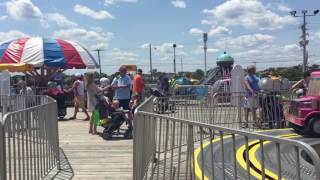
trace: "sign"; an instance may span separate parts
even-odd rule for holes
[[[122,66],[126,67],[127,71],[127,73],[132,74],[136,74],[137,69],[137,65],[124,65]]]
[[[1,71],[0,74],[0,95],[10,95],[10,76],[11,78],[9,71],[5,70],[3,71]]]
[[[232,95],[231,102],[232,105],[237,106],[241,105],[242,97],[245,91],[245,83],[244,79],[245,75],[245,71],[243,69],[240,65],[235,65],[231,72],[231,91]]]

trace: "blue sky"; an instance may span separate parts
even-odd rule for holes
[[[115,72],[121,64],[136,64],[147,72],[149,68],[149,55],[148,44],[152,43],[153,67],[161,71],[173,72],[173,51],[172,44],[176,43],[178,47],[176,52],[178,61],[177,70],[181,71],[180,60],[183,59],[183,69],[192,71],[203,67],[202,33],[207,31],[209,35],[208,46],[208,66],[214,68],[216,57],[224,51],[229,52],[235,59],[236,63],[245,66],[256,62],[258,69],[263,69],[268,67],[287,66],[297,64],[302,61],[302,53],[298,43],[301,32],[300,27],[302,18],[294,18],[289,15],[290,10],[297,10],[299,14],[303,8],[311,12],[315,9],[320,9],[320,0],[264,0],[260,1],[248,0],[233,0],[227,1],[215,0],[87,0],[0,0],[0,41],[26,36],[57,37],[77,41],[84,45],[91,50],[98,48],[106,50],[101,54],[103,72],[109,74]],[[320,63],[320,13],[316,16],[308,18],[308,29],[310,42],[309,49],[310,63]]]

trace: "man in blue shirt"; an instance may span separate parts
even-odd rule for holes
[[[256,70],[255,66],[249,66],[247,69],[248,76],[245,76],[245,86],[246,92],[245,96],[246,96],[244,107],[245,107],[245,117],[246,123],[242,126],[245,128],[249,127],[248,126],[248,124],[249,112],[252,111],[252,115],[254,123],[256,122],[256,109],[257,109],[259,104],[257,95],[260,90],[259,83],[259,79],[256,75]]]
[[[124,109],[128,110],[130,109],[129,105],[131,97],[131,92],[130,92],[132,85],[132,81],[130,77],[126,74],[127,72],[127,68],[126,70],[125,66],[121,66],[119,70],[120,74],[118,77],[114,78],[114,79],[111,85],[112,87],[115,91],[115,97],[113,97],[119,101],[119,106],[123,108]]]

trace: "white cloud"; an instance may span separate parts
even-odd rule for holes
[[[261,69],[266,69],[272,67],[281,67],[292,66],[301,63],[302,56],[300,48],[295,44],[289,44],[281,46],[277,45],[273,43],[269,43],[269,44],[255,46],[249,49],[245,49],[237,50],[229,49],[227,50],[233,52],[233,54],[232,54],[235,59],[236,64],[241,64],[242,66],[253,65],[251,64],[256,61],[258,69],[263,70]]]
[[[34,19],[38,19],[42,17],[42,13],[38,7],[33,4],[31,0],[11,0],[7,2],[6,3],[6,8],[7,12],[13,19],[17,20]]]
[[[111,52],[106,54],[107,55],[109,60],[112,60],[113,63],[117,63],[117,62],[121,63],[128,62],[134,62],[136,63],[138,56],[137,54],[130,52],[126,52],[121,50],[117,48],[114,48]]]
[[[171,3],[172,3],[174,7],[179,8],[186,8],[186,4],[184,0],[172,0]]]
[[[189,30],[189,34],[192,35],[199,36],[197,35],[202,35],[204,33],[203,30],[196,28],[192,28]]]
[[[142,44],[140,47],[140,48],[145,49],[149,48],[149,43],[144,43],[146,44]]]
[[[284,12],[290,12],[292,9],[284,5],[280,4],[278,4],[277,7],[278,10]]]
[[[233,32],[232,31],[225,27],[221,26],[216,26],[218,27],[212,26],[211,30],[208,32],[208,35],[211,36],[218,36],[228,34],[226,35],[230,34],[229,35]]]
[[[74,27],[79,26],[76,23],[70,20],[63,15],[58,13],[48,13],[48,15],[47,13],[43,19],[42,18],[42,23],[44,26],[48,26],[49,24],[47,23],[52,22],[53,22],[57,24],[57,26],[62,27]]]
[[[159,45],[152,45],[152,52],[154,56],[155,56],[162,61],[171,61],[173,57],[173,44],[175,43],[163,43]],[[181,44],[176,44],[176,56],[185,56],[187,53],[183,51],[184,46]],[[149,44],[147,43],[140,45],[140,48],[146,49],[149,48]]]
[[[204,20],[206,19],[202,20],[201,19],[201,24],[206,25],[214,24],[214,22],[209,20]]]
[[[3,21],[7,19],[9,17],[7,16],[0,16],[0,21]]]
[[[265,45],[270,43],[274,41],[275,38],[273,36],[265,34],[261,34],[257,33],[259,34],[240,35],[242,36],[234,37],[227,37],[219,39],[216,43],[215,42],[216,47],[227,47],[231,49],[242,49],[251,48],[257,46]]]
[[[263,5],[261,1],[241,0],[231,0],[225,2],[214,8],[210,10],[206,9],[202,12],[207,15],[207,19],[203,22],[208,22],[212,21],[223,25],[227,27],[232,26],[241,26],[247,28],[256,28],[260,30],[271,30],[280,29],[288,25],[290,25],[296,22],[295,18],[294,18],[289,15],[281,16],[273,12],[265,6]]]
[[[78,13],[82,15],[88,16],[94,19],[100,20],[105,19],[114,19],[113,14],[112,16],[109,12],[105,11],[107,10],[95,11],[86,6],[80,5],[78,4],[74,6],[74,12]]]
[[[105,0],[105,4],[106,6],[115,4],[119,2],[128,3],[136,3],[139,1],[137,0]]]
[[[52,36],[65,39],[76,40],[83,44],[92,49],[103,48],[107,48],[111,39],[114,37],[113,33],[109,32],[97,32],[92,30],[88,30],[83,28],[68,28],[70,29],[66,29],[55,31]]]
[[[24,33],[17,30],[11,30],[7,32],[0,32],[0,42],[6,41],[19,38],[24,37],[29,37],[29,35]]]
[[[288,44],[290,45],[286,45],[283,47],[284,51],[289,52],[296,52],[301,50],[299,46],[296,44]]]
[[[204,54],[204,50],[202,45],[201,45],[199,46],[195,49],[196,50],[191,51],[191,53],[197,55]],[[207,48],[207,53],[209,54],[213,54],[219,52],[219,49],[213,48]]]

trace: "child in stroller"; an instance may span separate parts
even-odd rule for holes
[[[121,109],[117,109],[117,103],[115,102],[111,104],[111,103],[108,98],[102,95],[98,95],[97,98],[97,105],[95,109],[99,111],[100,119],[100,124],[104,129],[102,136],[103,138],[107,140],[111,139],[113,135],[122,135],[126,139],[131,139],[132,137],[132,129],[133,131],[132,122],[127,118],[127,114],[130,112]],[[125,123],[127,124],[127,130],[124,132],[120,132],[120,128],[124,122]]]

